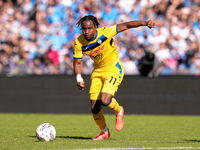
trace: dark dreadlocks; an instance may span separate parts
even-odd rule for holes
[[[89,16],[85,16],[82,18],[76,23],[77,27],[83,26],[82,25],[84,21],[89,21],[90,19],[93,23],[95,27],[96,25],[97,29],[99,25],[100,25],[96,17],[95,17],[91,15],[87,15]]]

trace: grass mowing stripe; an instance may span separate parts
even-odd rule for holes
[[[108,127],[110,129],[111,135],[109,139],[101,141],[93,141],[92,139],[97,136],[100,132],[91,115],[79,114],[12,114],[0,113],[0,149],[13,150],[27,150],[50,149],[84,149],[88,150],[95,149],[107,149],[108,147],[112,150],[117,148],[122,149],[138,149],[145,148],[160,149],[164,148],[169,149],[175,148],[184,149],[184,148],[199,149],[200,139],[199,133],[200,129],[199,122],[200,124],[200,116],[166,116],[144,115],[125,115],[125,124],[123,130],[118,133],[115,129],[115,115],[105,115]],[[52,142],[39,142],[36,137],[35,133],[37,126],[45,122],[49,122],[54,126],[57,132],[56,139]]]
[[[152,149],[161,150],[159,149],[163,150],[168,149],[174,150],[181,149],[200,149],[200,147],[168,147],[154,148],[149,148],[151,147],[147,148],[143,147],[144,148],[102,148],[96,149],[98,148],[94,149],[79,149],[82,150],[119,150],[117,149],[124,150],[154,150]],[[75,150],[77,149],[73,149],[71,150]]]

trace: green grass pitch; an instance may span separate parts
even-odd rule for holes
[[[53,150],[76,149],[106,149],[108,148],[112,150],[117,149],[200,149],[200,116],[184,116],[152,115],[125,115],[125,124],[123,129],[119,133],[115,129],[115,115],[105,115],[108,127],[111,133],[111,138],[101,141],[93,141],[92,139],[99,134],[100,130],[99,130],[90,114],[24,114],[4,113],[0,113],[0,149],[5,150],[36,150],[49,149]],[[57,132],[56,139],[52,142],[38,141],[35,135],[36,128],[41,124],[46,122],[51,123],[55,128]]]

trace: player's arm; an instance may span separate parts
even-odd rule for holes
[[[134,21],[126,22],[118,24],[118,32],[121,32],[131,28],[136,28],[142,26],[146,26],[150,28],[154,28],[155,27],[155,23],[151,20],[147,21]]]
[[[82,77],[81,76],[81,67],[82,59],[74,59],[73,65],[74,67],[74,73],[76,77],[78,89],[80,90],[84,90],[84,81]]]

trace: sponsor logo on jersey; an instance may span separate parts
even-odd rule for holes
[[[98,48],[91,51],[90,54],[91,57],[95,57],[96,55],[100,53],[100,51],[104,50],[105,48],[104,44],[103,46],[99,46]]]

